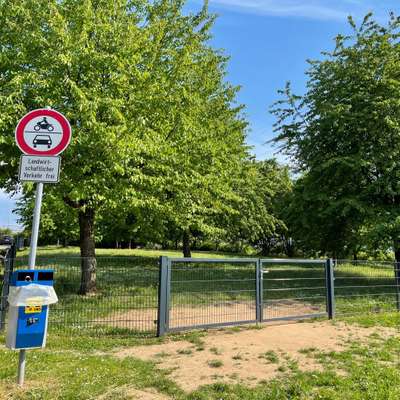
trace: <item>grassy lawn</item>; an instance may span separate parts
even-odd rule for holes
[[[165,395],[167,399],[186,400],[315,400],[319,399],[334,400],[394,400],[400,397],[400,337],[381,338],[377,335],[371,336],[366,343],[350,342],[341,352],[325,352],[307,348],[307,355],[321,365],[318,371],[300,372],[295,363],[288,364],[279,378],[259,384],[252,388],[237,384],[230,385],[219,383],[203,387],[191,393],[186,393],[177,386],[166,371],[160,371],[154,363],[142,361],[131,357],[119,359],[112,355],[113,350],[134,346],[138,343],[162,343],[162,339],[109,338],[105,337],[93,338],[81,336],[66,336],[51,334],[46,350],[36,350],[28,353],[27,372],[27,382],[25,388],[21,389],[14,384],[17,361],[17,353],[6,350],[2,345],[4,339],[0,336],[0,399],[128,399],[132,389],[141,389],[150,388]],[[361,324],[365,326],[382,326],[399,327],[400,319],[398,313],[347,319],[348,324]],[[201,343],[201,337],[207,333],[198,332],[172,336],[174,340],[188,340],[194,343]]]
[[[141,249],[104,249],[98,248],[95,253],[99,256],[103,256],[107,257],[120,256],[122,257],[127,256],[148,257],[157,258],[161,256],[176,257],[183,257],[181,250],[163,250]],[[68,246],[70,247],[47,246],[45,247],[39,247],[37,255],[42,256],[52,256],[79,257],[80,253],[79,247]],[[234,254],[216,252],[196,251],[191,253],[193,258],[224,258],[235,257],[233,258],[248,257]],[[17,254],[23,256],[28,256],[30,249],[26,249]]]
[[[6,350],[2,345],[4,338],[0,336],[0,399],[129,399],[132,390],[153,389],[170,399],[183,400],[309,400],[318,399],[392,400],[400,398],[400,341],[399,337],[389,339],[371,338],[369,343],[352,342],[341,352],[311,352],[307,355],[322,366],[318,371],[302,372],[293,364],[282,367],[282,376],[251,388],[241,384],[231,385],[219,383],[203,387],[191,393],[184,392],[173,380],[167,371],[162,371],[153,363],[132,358],[118,359],[113,356],[113,350],[144,344],[162,343],[164,339],[154,339],[158,284],[158,256],[180,257],[181,253],[149,250],[99,250],[97,274],[98,290],[96,295],[83,298],[77,295],[80,279],[79,253],[77,248],[40,248],[38,258],[38,266],[56,268],[56,289],[61,302],[50,309],[51,323],[48,346],[45,350],[30,351],[28,355],[27,384],[23,390],[14,385],[18,353]],[[393,283],[393,267],[389,264],[356,266],[343,262],[336,271],[336,304],[339,318],[344,318],[348,323],[366,326],[386,326],[396,328],[400,326],[400,314],[382,312],[395,309],[395,293]],[[171,287],[172,307],[205,307],[219,302],[254,301],[254,265],[225,263],[216,265],[200,264],[176,264],[173,268]],[[303,301],[323,308],[325,292],[323,268],[289,264],[269,266],[264,282],[264,304],[268,310],[285,301]],[[126,328],[107,325],[107,320],[122,318],[119,314],[133,311],[140,313],[131,315]],[[203,333],[173,335],[174,340],[188,339],[200,346]],[[232,255],[195,252],[194,257],[226,258]],[[26,266],[26,254],[19,254],[17,268]],[[378,315],[369,315],[369,311],[380,311]],[[350,313],[356,316],[341,317]],[[99,324],[102,318],[106,324]]]
[[[251,387],[241,384],[238,380],[237,385],[221,383],[205,386],[191,393],[184,392],[174,381],[168,372],[158,369],[155,363],[129,357],[121,360],[113,356],[113,351],[146,343],[162,343],[164,339],[154,339],[158,288],[158,258],[162,255],[181,258],[181,252],[175,251],[98,249],[97,274],[98,289],[95,296],[82,297],[77,295],[80,281],[79,248],[39,248],[37,266],[56,268],[56,289],[61,302],[51,308],[49,341],[47,349],[28,352],[27,385],[23,390],[14,385],[18,354],[3,348],[4,337],[0,335],[0,399],[133,399],[132,390],[151,389],[175,400],[323,400],[388,400],[400,398],[400,337],[386,339],[371,337],[367,343],[352,342],[341,352],[308,351],[307,355],[321,366],[316,371],[302,372],[295,363],[278,366],[283,370],[280,377]],[[381,326],[400,328],[400,313],[389,313],[396,309],[396,291],[393,268],[390,263],[370,263],[354,265],[342,261],[335,270],[336,311],[339,319],[366,327]],[[177,309],[188,306],[213,312],[215,303],[255,302],[255,277],[254,263],[236,264],[227,262],[222,264],[189,263],[173,264],[171,282],[171,307]],[[287,316],[298,311],[292,304],[305,303],[324,311],[325,302],[324,271],[322,267],[291,264],[268,266],[269,273],[264,276],[264,317]],[[194,252],[193,258],[238,258],[238,255],[204,252]],[[201,332],[173,336],[175,340],[188,339],[201,346]],[[27,266],[27,250],[18,254],[17,269]],[[126,320],[126,326],[114,326],[108,322],[119,319]],[[210,361],[218,374],[218,359]],[[268,354],[270,360],[274,354]]]

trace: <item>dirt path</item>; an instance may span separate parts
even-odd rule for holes
[[[157,362],[160,368],[170,370],[172,379],[176,381],[185,391],[192,391],[202,385],[209,384],[219,381],[230,383],[237,383],[241,382],[249,386],[255,385],[263,380],[268,380],[280,374],[292,366],[297,365],[303,371],[320,369],[320,366],[304,354],[304,350],[310,349],[328,351],[342,351],[344,344],[348,339],[356,341],[362,340],[371,334],[377,332],[384,337],[395,335],[397,330],[377,328],[364,328],[331,323],[327,321],[315,323],[302,323],[265,327],[261,329],[248,329],[237,332],[227,330],[211,332],[203,338],[204,345],[197,345],[187,342],[168,342],[164,344],[148,346],[143,346],[125,349],[114,354],[118,357],[125,357],[129,356]]]
[[[255,301],[226,301],[201,306],[173,305],[170,310],[169,321],[170,328],[178,328],[191,326],[231,322],[248,321],[256,320],[256,308]],[[157,318],[157,309],[152,308],[146,309],[134,309],[122,312],[116,312],[104,318],[95,319],[95,325],[105,325],[113,327],[142,330],[149,330],[154,329]],[[281,300],[265,304],[264,311],[264,318],[274,318],[291,317],[309,314],[316,314],[324,312],[323,306],[292,300]]]

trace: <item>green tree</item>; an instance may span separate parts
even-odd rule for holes
[[[77,241],[79,238],[79,228],[76,223],[77,217],[77,210],[72,210],[56,193],[48,192],[44,194],[42,203],[40,229],[40,243],[50,244],[60,243],[66,247],[70,241]],[[24,226],[26,230],[25,233],[30,234],[32,225],[32,219],[34,204],[34,189],[32,185],[25,185],[23,196],[17,200],[17,205],[16,212],[19,217],[18,222]]]
[[[288,169],[279,165],[274,159],[262,161],[250,160],[242,164],[236,183],[235,192],[237,197],[232,199],[231,205],[234,211],[232,214],[225,215],[225,237],[227,241],[236,245],[236,251],[243,251],[245,245],[254,245],[266,256],[272,243],[276,237],[285,231],[286,227],[282,221],[278,216],[278,211],[279,197],[288,190],[290,190],[290,179],[288,173]]]
[[[0,121],[0,155],[3,162],[0,177],[0,185],[10,190],[15,186],[19,152],[14,144],[13,131],[18,120],[26,111],[48,105],[66,115],[72,125],[73,137],[70,147],[63,155],[60,185],[46,186],[45,191],[60,199],[78,214],[82,266],[81,293],[85,294],[96,290],[95,227],[96,216],[110,214],[130,208],[141,222],[154,222],[151,231],[161,233],[166,220],[171,221],[187,236],[193,228],[205,230],[214,229],[210,216],[225,209],[223,198],[231,196],[229,176],[246,153],[243,143],[245,122],[239,117],[240,109],[232,105],[237,90],[224,81],[226,58],[207,44],[213,19],[207,12],[206,4],[198,14],[183,15],[184,0],[66,0],[56,1],[24,0],[19,2],[2,0],[0,4],[1,26],[0,103],[2,110]]]
[[[335,51],[323,54],[325,59],[309,62],[307,93],[302,96],[292,95],[289,84],[282,93],[286,97],[276,104],[273,111],[277,117],[276,129],[277,133],[276,142],[281,143],[284,152],[293,158],[299,171],[304,174],[298,187],[301,192],[302,213],[301,218],[306,219],[310,229],[320,226],[316,233],[324,231],[326,237],[318,245],[319,249],[333,253],[344,247],[346,242],[352,241],[365,226],[374,227],[368,222],[373,220],[375,226],[383,224],[387,226],[396,255],[396,260],[400,261],[400,231],[398,223],[400,214],[400,161],[400,74],[399,19],[392,14],[388,26],[382,26],[373,20],[369,13],[358,28],[351,18],[348,18],[354,33],[349,36],[337,35]]]

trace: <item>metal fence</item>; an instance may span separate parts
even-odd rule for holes
[[[44,268],[55,269],[55,278],[54,285],[60,302],[50,307],[49,320],[49,330],[76,334],[85,333],[118,334],[155,335],[157,326],[158,285],[159,279],[159,263],[157,258],[137,257],[96,257],[96,292],[85,296],[79,295],[81,279],[81,258],[68,256],[62,257],[38,256],[36,260],[36,268]],[[14,270],[25,269],[28,264],[28,257],[16,257],[14,261]]]
[[[335,280],[334,291],[335,289],[336,314],[340,316],[385,312],[391,312],[400,310],[400,283],[399,264],[391,262],[363,261],[335,260]]]
[[[153,336],[186,329],[201,328],[295,319],[342,316],[400,310],[400,269],[395,263],[318,260],[266,259],[247,258],[231,259],[156,258],[146,257],[97,257],[96,278],[96,291],[93,295],[82,296],[78,294],[81,280],[81,257],[66,256],[37,256],[36,268],[51,268],[55,270],[55,287],[60,302],[51,307],[49,328],[52,332],[82,334],[121,334]],[[10,254],[3,274],[1,319],[4,315],[8,285],[9,271],[27,268],[28,259],[24,257],[10,258]]]
[[[9,285],[10,277],[13,267],[13,261],[15,258],[16,250],[15,246],[12,246],[6,249],[5,249],[0,259],[0,331],[5,328],[6,314],[8,306],[7,299],[9,291]]]

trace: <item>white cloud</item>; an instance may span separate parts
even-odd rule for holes
[[[376,2],[374,8],[369,1],[349,0],[210,0],[210,5],[219,6],[251,13],[274,16],[299,17],[323,20],[330,20],[345,21],[348,15],[352,15],[356,17],[361,17],[371,10],[375,9],[381,12],[383,4]],[[196,1],[201,3],[201,0]]]

